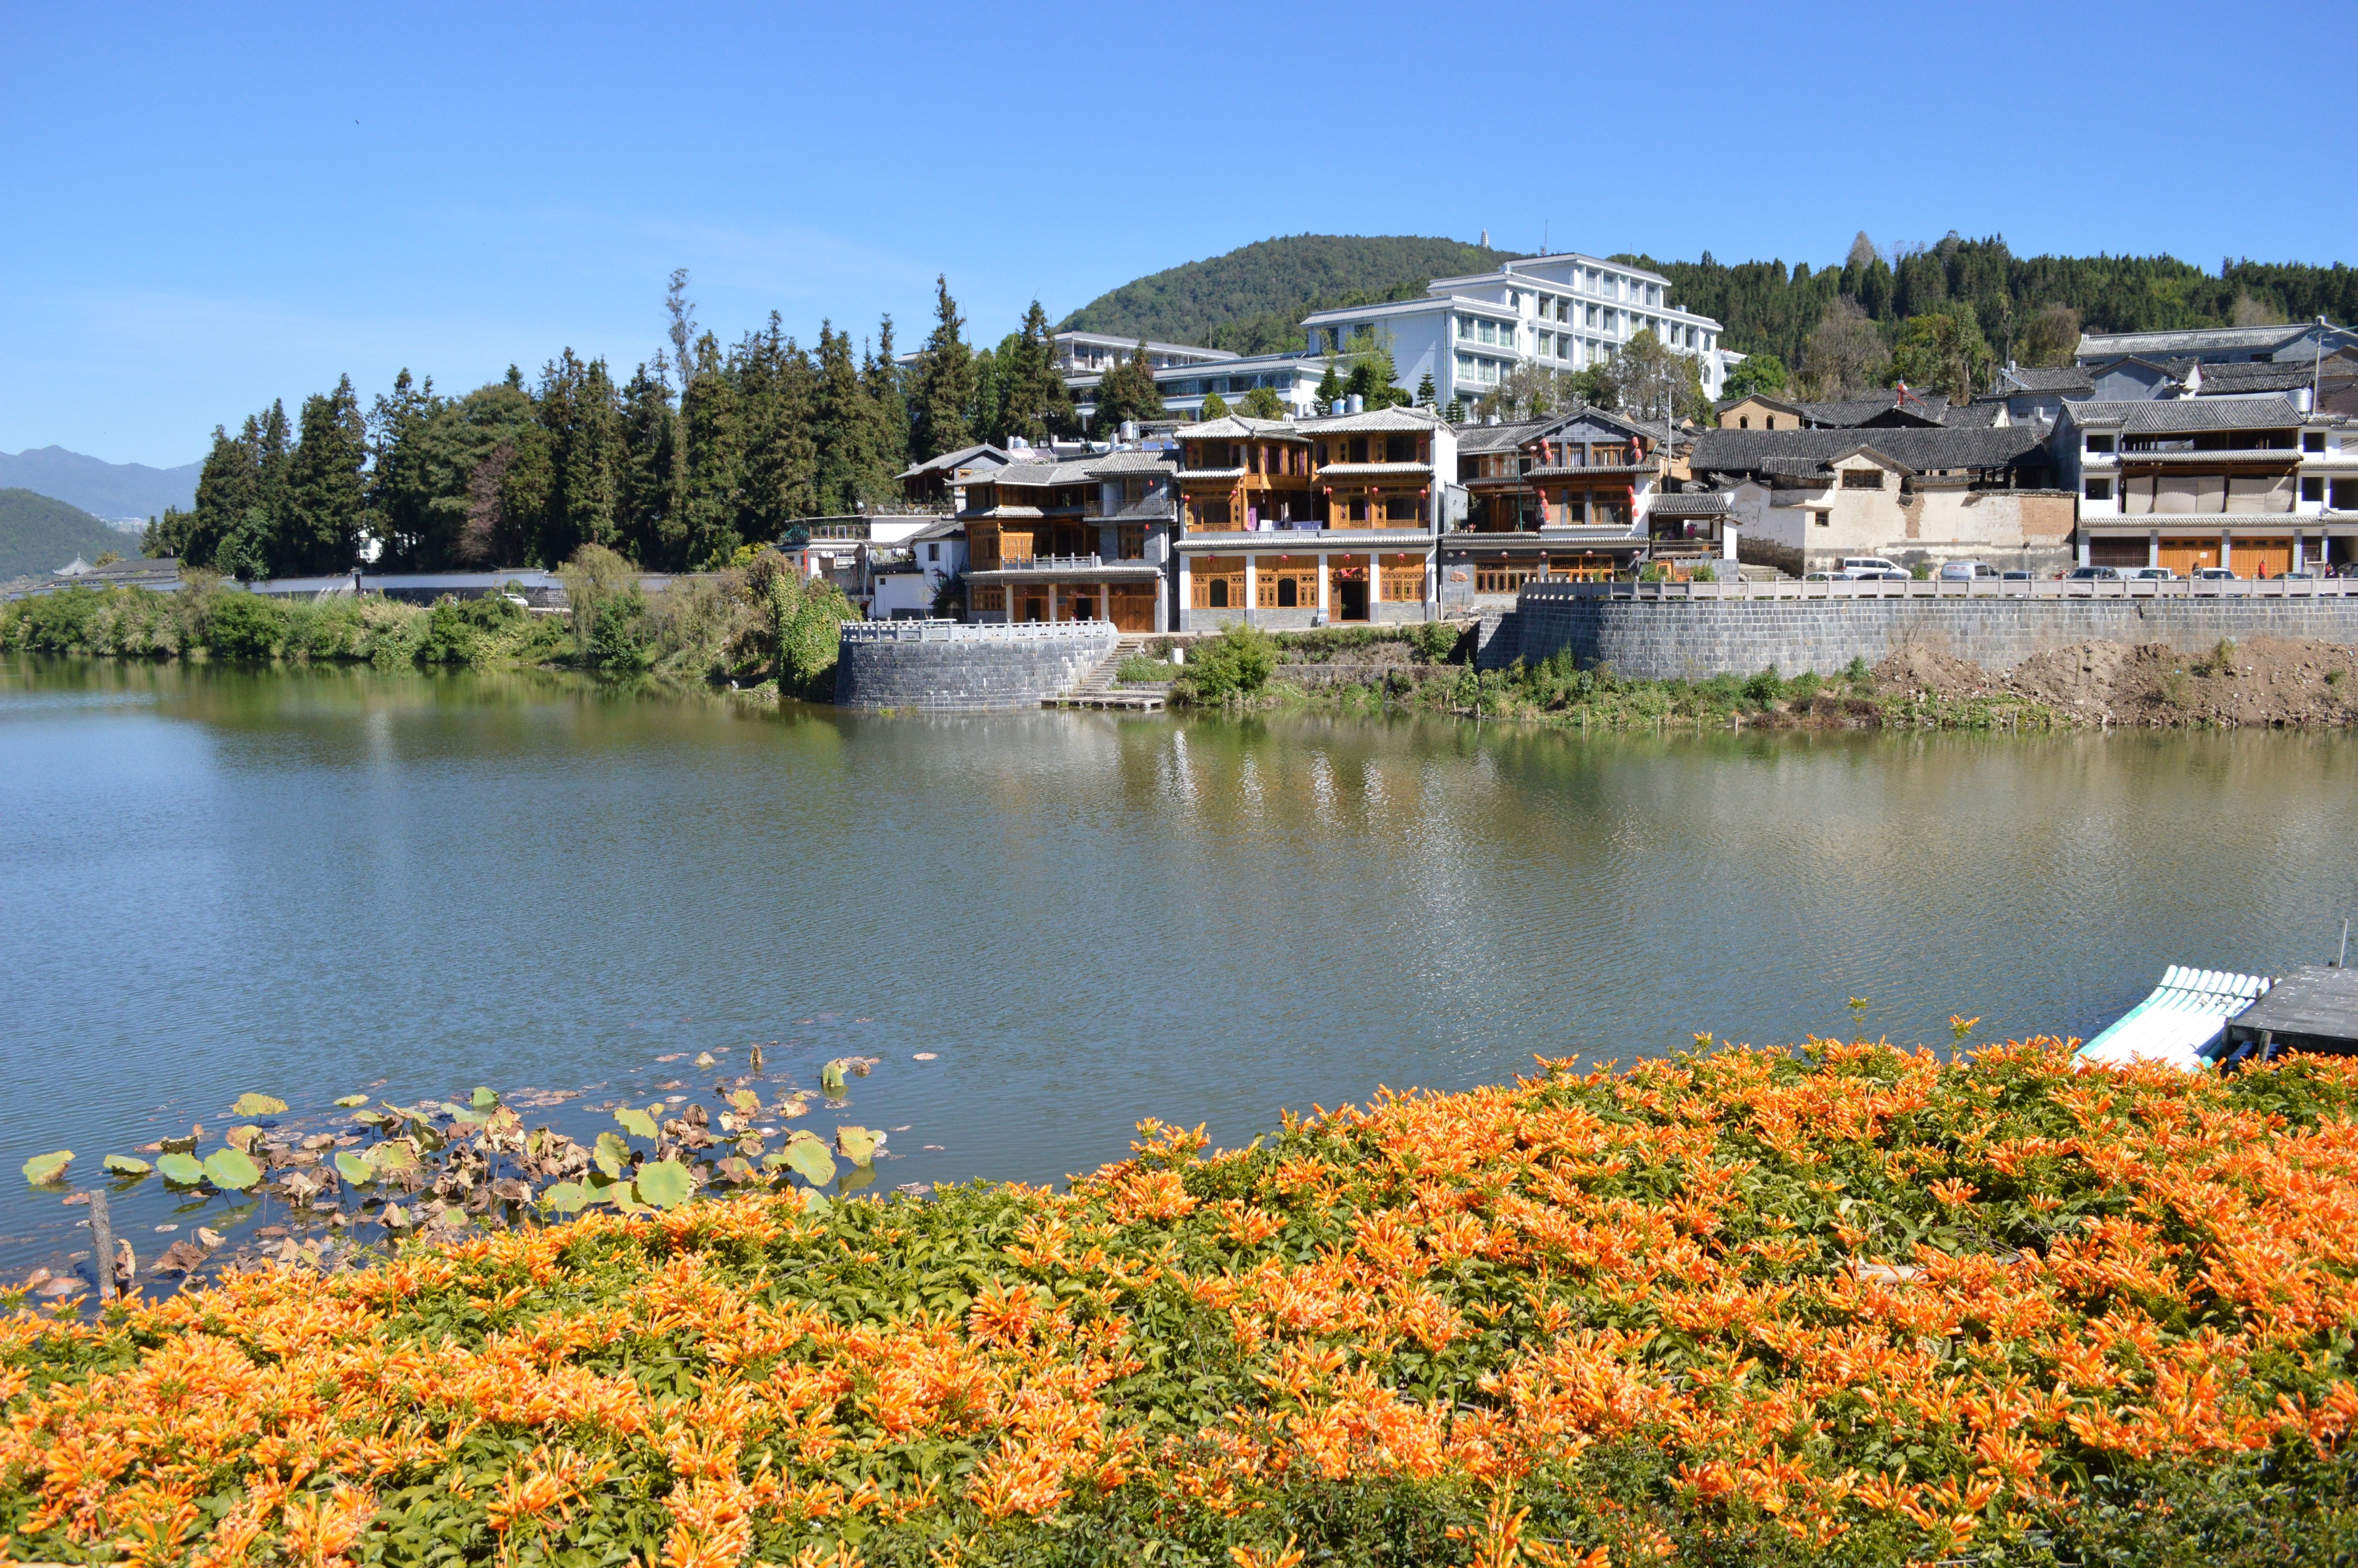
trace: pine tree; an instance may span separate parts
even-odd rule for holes
[[[366,470],[369,454],[368,431],[348,374],[330,394],[308,396],[302,406],[300,440],[286,462],[282,503],[272,509],[273,537],[268,549],[268,569],[272,576],[319,575],[347,571],[356,563],[367,513]]]
[[[1330,353],[1326,359],[1325,371],[1314,395],[1315,407],[1321,415],[1336,413],[1345,395],[1345,383],[1339,372],[1336,357]]]
[[[622,460],[617,520],[623,553],[650,568],[676,570],[684,566],[673,550],[672,523],[678,494],[681,470],[677,416],[672,404],[670,388],[659,372],[642,362],[622,390],[621,401]]]
[[[1199,409],[1197,416],[1200,422],[1208,422],[1228,416],[1231,411],[1226,400],[1217,392],[1206,394]]]
[[[682,397],[681,419],[684,459],[682,502],[676,516],[676,550],[687,560],[705,560],[737,535],[746,467],[746,436],[738,376],[723,373],[723,362],[716,339],[706,331],[691,348],[692,371]]]
[[[1077,427],[1070,392],[1055,362],[1054,330],[1037,299],[1032,302],[1020,330],[1009,339],[998,367],[1004,433],[1038,444]]]
[[[880,321],[876,344],[862,371],[862,380],[873,414],[877,431],[876,455],[879,464],[895,476],[908,464],[909,442],[908,407],[903,386],[903,372],[895,362],[892,321],[889,312]]]
[[[960,334],[964,323],[947,289],[946,276],[937,276],[937,322],[920,353],[910,389],[911,456],[921,461],[972,444],[974,438],[968,413],[975,401],[975,357]]]
[[[430,569],[446,565],[456,544],[457,519],[437,503],[450,476],[438,471],[432,429],[447,404],[433,392],[430,378],[420,386],[406,367],[396,375],[392,393],[375,397],[369,421],[372,457],[367,491],[370,532],[384,545],[378,566],[386,570]]]
[[[216,426],[211,447],[200,470],[192,512],[181,515],[174,528],[163,530],[157,543],[163,553],[177,556],[187,568],[211,568],[221,543],[259,502],[258,449],[260,442],[260,417],[248,416],[238,438],[230,437],[223,427]]]
[[[986,347],[976,351],[973,358],[975,391],[968,414],[968,426],[975,441],[1004,447],[1007,437],[1004,405],[1002,368],[1013,353],[1017,335],[1010,333],[995,351]]]
[[[849,514],[863,501],[877,499],[873,414],[855,365],[848,334],[838,334],[824,321],[816,357],[817,383],[812,432],[817,449],[817,505],[821,515]]]
[[[1108,437],[1125,421],[1160,419],[1166,416],[1161,395],[1147,360],[1145,343],[1141,339],[1129,360],[1114,366],[1103,375],[1098,387],[1094,427],[1101,438]]]
[[[822,512],[817,494],[818,456],[815,426],[818,379],[810,356],[791,338],[781,340],[778,318],[773,313],[766,334],[748,337],[732,357],[729,375],[740,390],[743,481],[741,502],[730,535],[699,540],[699,547],[714,559],[741,542],[779,541],[796,520]]]
[[[1414,396],[1415,406],[1425,408],[1434,408],[1437,399],[1437,391],[1431,373],[1428,370],[1422,376]]]

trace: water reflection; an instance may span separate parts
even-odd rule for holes
[[[789,1067],[858,1050],[882,1057],[855,1119],[911,1127],[889,1181],[1056,1176],[1120,1153],[1139,1116],[1200,1121],[1236,1142],[1293,1107],[1502,1077],[1538,1054],[1628,1057],[1683,1046],[1695,1030],[1765,1043],[1846,1027],[1845,996],[1872,998],[1869,1024],[1902,1039],[1945,1040],[1951,1011],[1983,1014],[1986,1031],[2090,1030],[2179,960],[2268,971],[2324,953],[2357,895],[2353,741],[2343,735],[2096,736],[2042,740],[1856,736],[1603,737],[1415,719],[1171,720],[1076,714],[888,719],[612,687],[539,674],[242,673],[146,665],[17,663],[0,672],[0,958],[12,985],[5,1051],[20,1109],[0,1125],[4,1169],[60,1145],[96,1161],[217,1113],[241,1087],[315,1103],[382,1077],[394,1099],[614,1079],[667,1054],[775,1039]],[[56,1201],[14,1189],[0,1222],[18,1251],[54,1245]]]

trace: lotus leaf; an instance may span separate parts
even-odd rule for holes
[[[613,1112],[614,1119],[627,1131],[636,1136],[652,1141],[658,1137],[657,1126],[647,1112],[630,1108],[623,1108]]]
[[[592,1156],[600,1170],[611,1179],[619,1179],[630,1157],[630,1150],[626,1141],[617,1133],[606,1130],[599,1135]]]
[[[838,1125],[837,1129],[837,1148],[846,1157],[860,1166],[871,1163],[876,1148],[884,1141],[884,1133],[860,1127]]]
[[[479,1086],[472,1091],[471,1103],[475,1109],[489,1110],[500,1103],[498,1095],[488,1087]]]
[[[153,1168],[147,1162],[131,1156],[109,1155],[103,1162],[103,1169],[125,1175],[141,1176],[150,1173]]]
[[[336,1169],[345,1182],[355,1184],[365,1184],[374,1180],[379,1173],[369,1157],[348,1151],[337,1152],[334,1162]]]
[[[417,1163],[416,1150],[408,1139],[387,1141],[369,1150],[368,1160],[380,1175],[411,1168]]]
[[[801,1098],[790,1098],[781,1102],[777,1108],[778,1114],[788,1119],[797,1118],[808,1114],[808,1105]]]
[[[675,1159],[666,1159],[643,1166],[636,1178],[637,1193],[642,1201],[660,1209],[674,1208],[686,1200],[694,1190],[694,1180],[687,1169]]]
[[[790,1141],[784,1153],[785,1164],[815,1185],[824,1185],[835,1179],[835,1163],[826,1146],[816,1137],[806,1132],[799,1132]]]
[[[260,1127],[249,1124],[233,1128],[224,1134],[224,1141],[232,1148],[250,1153],[254,1144],[262,1139],[264,1130]]]
[[[822,1066],[820,1079],[822,1089],[831,1097],[839,1096],[844,1092],[846,1085],[845,1064],[841,1059],[828,1061]]]
[[[489,1114],[473,1108],[445,1102],[442,1108],[457,1121],[463,1124],[481,1125],[489,1120]]]
[[[261,1171],[246,1154],[234,1149],[217,1150],[203,1162],[203,1174],[215,1187],[229,1191],[242,1191],[254,1185],[261,1177]]]
[[[799,1195],[804,1207],[809,1212],[820,1214],[827,1213],[833,1206],[827,1195],[815,1187],[802,1188]]]
[[[412,1219],[400,1205],[387,1206],[382,1217],[384,1224],[392,1228],[404,1228],[410,1225]]]
[[[59,1180],[74,1157],[72,1150],[63,1150],[32,1157],[23,1163],[23,1173],[29,1184],[39,1185]]]
[[[730,1104],[740,1113],[750,1115],[756,1113],[760,1108],[759,1095],[749,1089],[740,1089],[730,1094],[728,1098]]]
[[[250,1092],[241,1096],[232,1108],[233,1113],[242,1117],[261,1117],[275,1116],[285,1112],[287,1108],[287,1102],[271,1096]]]
[[[587,1195],[587,1202],[621,1202],[627,1197],[630,1184],[600,1172],[593,1172],[586,1175],[581,1184]]]
[[[165,1152],[192,1153],[199,1140],[195,1133],[182,1137],[163,1139],[158,1141],[158,1147]]]
[[[365,1105],[367,1098],[365,1095],[352,1095],[336,1098],[331,1104],[339,1108],[350,1108]]]
[[[716,1058],[708,1052],[702,1052],[695,1059],[693,1065],[698,1068],[708,1068],[716,1065]]]
[[[576,1214],[591,1201],[590,1192],[579,1183],[565,1182],[553,1184],[543,1191],[542,1199],[546,1207],[560,1215]]]
[[[185,1151],[173,1151],[160,1155],[157,1162],[157,1171],[168,1181],[179,1185],[193,1186],[203,1179],[204,1167],[192,1154]]]

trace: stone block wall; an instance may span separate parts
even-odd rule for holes
[[[939,711],[1037,708],[1042,700],[1071,690],[1116,647],[1118,634],[1109,624],[1092,622],[1046,636],[1033,628],[965,625],[885,641],[848,630],[838,653],[835,700],[838,706],[864,708],[906,708]]]
[[[2299,637],[2358,645],[2358,597],[2115,600],[1756,600],[1645,601],[1528,596],[1486,646],[1480,663],[1496,668],[1518,654],[1530,664],[1567,649],[1584,665],[1609,663],[1623,676],[1660,679],[1754,674],[1772,664],[1786,675],[1838,673],[1857,657],[1871,665],[1906,646],[1921,646],[1995,670],[2008,670],[2041,651],[2102,639],[2134,644],[2159,643],[2189,654],[2208,650],[2223,638]]]

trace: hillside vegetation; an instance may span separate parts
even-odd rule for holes
[[[1841,300],[1851,300],[1890,338],[1904,320],[1967,308],[1996,361],[2068,363],[2079,330],[2135,331],[2308,320],[2321,314],[2342,323],[2358,317],[2358,268],[2231,261],[2213,273],[2170,256],[2016,256],[1999,236],[1968,241],[1952,233],[1933,247],[1877,247],[1861,233],[1843,264],[1816,267],[1776,260],[1722,265],[1707,252],[1696,262],[1660,261],[1642,254],[1614,257],[1670,277],[1676,304],[1722,321],[1726,346],[1748,353],[1768,352],[1797,368],[1808,358],[1807,341]]]
[[[1269,239],[1202,261],[1191,262],[1131,282],[1098,297],[1065,319],[1060,327],[1254,352],[1303,347],[1300,319],[1311,309],[1417,297],[1432,277],[1488,271],[1518,254],[1444,239],[1410,236],[1303,235]]]
[[[0,582],[27,575],[49,573],[70,563],[78,555],[90,562],[109,550],[122,556],[137,555],[135,536],[112,527],[102,520],[63,502],[26,489],[0,488]]]

